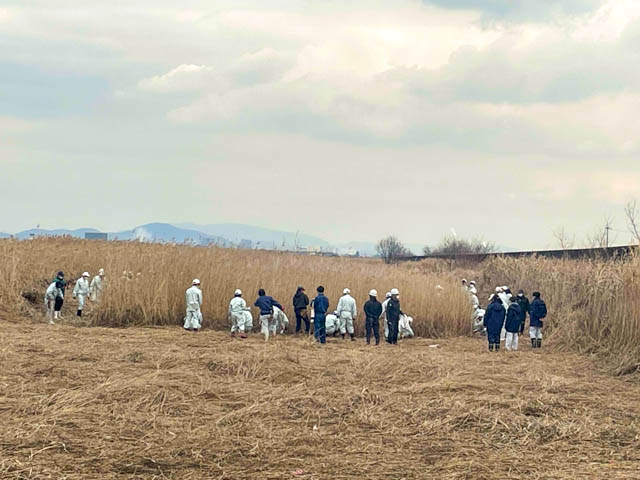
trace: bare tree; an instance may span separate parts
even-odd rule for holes
[[[607,216],[605,218],[602,226],[597,228],[592,234],[587,236],[587,243],[590,247],[595,248],[608,248],[611,244],[615,242],[616,236],[611,236],[613,217]]]
[[[634,237],[637,242],[640,243],[640,238],[639,225],[640,221],[638,218],[637,204],[636,199],[627,203],[625,207],[625,214],[627,218],[627,226],[629,230]]]
[[[564,227],[559,227],[553,230],[553,235],[556,239],[561,249],[565,250],[573,248],[575,244],[575,236],[569,236]]]
[[[378,254],[383,260],[387,264],[397,263],[400,258],[413,255],[395,236],[389,236],[380,240],[375,247]]]

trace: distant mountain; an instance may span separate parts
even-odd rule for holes
[[[0,232],[0,238],[7,238],[11,237],[11,235],[3,232]]]
[[[231,244],[227,239],[217,236],[207,234],[197,230],[180,228],[170,224],[164,223],[150,223],[136,227],[132,230],[109,233],[109,239],[128,240],[136,240],[150,242],[160,242],[193,243],[199,245],[207,245],[213,243],[223,246]]]
[[[40,229],[36,228],[22,231],[15,234],[15,237],[19,239],[27,239],[32,236],[56,236],[69,235],[73,237],[80,238],[84,238],[85,233],[90,232],[98,232],[100,231],[92,228],[83,228],[74,230],[60,229],[46,230],[48,229]]]
[[[219,224],[199,225],[191,223],[180,223],[174,225],[177,227],[191,229],[203,232],[207,234],[222,237],[227,239],[235,244],[241,244],[242,240],[247,240],[251,242],[253,247],[268,248],[281,248],[284,242],[285,248],[294,249],[296,245],[308,247],[321,247],[326,248],[330,247],[330,243],[321,238],[300,233],[275,230],[249,225],[229,223],[223,224]]]

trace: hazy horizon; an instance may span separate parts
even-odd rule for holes
[[[474,0],[359,0],[343,3],[239,0],[169,2],[141,0],[121,5],[69,0],[4,1],[0,11],[0,190],[5,208],[0,219],[0,231],[11,233],[39,226],[46,229],[94,227],[103,231],[119,231],[150,222],[239,223],[318,236],[332,243],[374,241],[392,233],[406,243],[434,245],[453,229],[460,237],[476,237],[522,250],[555,247],[553,230],[563,226],[578,246],[609,216],[613,217],[612,241],[627,242],[624,205],[640,193],[640,30],[640,1],[567,0],[478,2]]]

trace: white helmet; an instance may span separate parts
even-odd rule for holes
[[[349,288],[345,288],[344,287],[343,294],[349,294],[351,293]]]
[[[373,289],[369,291],[369,296],[376,297],[377,297],[378,293],[377,295],[377,290]]]
[[[392,292],[387,292],[385,296],[387,297],[385,298],[390,298],[392,294],[390,293]]]
[[[333,314],[336,316],[338,316],[339,312],[336,310],[334,310]]]
[[[473,280],[468,283],[471,285],[476,285],[476,284],[475,280]]]
[[[100,275],[104,275],[105,272],[103,268],[100,268],[98,274]]]
[[[91,275],[87,272],[84,272],[82,275],[82,277],[88,277]]]
[[[399,291],[397,288],[393,288],[390,293],[392,294],[390,295],[399,295],[400,292]]]
[[[195,285],[200,285],[200,283],[201,283],[199,279],[197,279],[197,278],[193,280],[192,284]]]
[[[240,296],[242,295],[242,291],[240,289],[236,289],[234,293],[235,296]]]
[[[495,291],[497,292],[495,293],[501,293],[503,291],[502,287],[496,287]]]

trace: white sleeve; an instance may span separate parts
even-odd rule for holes
[[[75,286],[74,284],[73,295],[75,296],[79,292],[79,288],[80,286],[79,281],[76,281]]]

